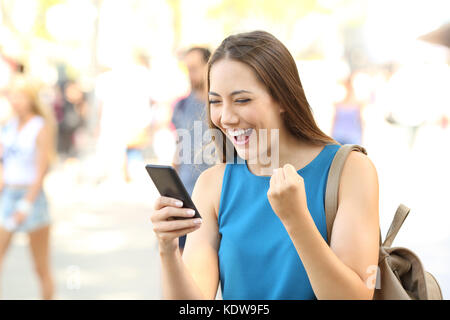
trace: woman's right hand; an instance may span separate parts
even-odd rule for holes
[[[174,252],[179,249],[178,242],[178,238],[196,230],[200,227],[202,222],[200,218],[190,219],[175,219],[176,217],[191,218],[195,215],[195,211],[187,208],[182,208],[183,203],[177,199],[161,196],[156,199],[154,206],[154,211],[151,216],[151,220],[153,225],[153,229],[158,239],[160,253],[169,253]]]

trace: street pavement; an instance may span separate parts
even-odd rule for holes
[[[71,165],[56,169],[48,176],[45,187],[50,199],[53,221],[51,237],[51,251],[52,266],[56,287],[56,299],[160,299],[161,295],[159,277],[160,271],[156,239],[153,233],[149,219],[153,202],[156,196],[156,191],[147,179],[131,184],[109,181],[96,185],[92,183],[78,183],[80,164],[75,163]],[[36,299],[40,297],[38,281],[34,273],[26,234],[16,234],[13,240],[4,265],[2,290],[4,299]]]

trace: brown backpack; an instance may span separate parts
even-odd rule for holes
[[[390,247],[400,228],[410,211],[410,209],[402,204],[400,204],[385,238],[384,242],[381,242],[381,230],[380,233],[380,239],[378,269],[375,290],[373,300],[443,300],[442,293],[438,283],[434,277],[424,269],[420,260],[410,249],[399,247]],[[328,240],[328,245],[331,238],[331,233],[333,224],[337,211],[339,182],[343,167],[346,160],[351,151],[358,151],[367,155],[366,151],[363,147],[356,145],[344,145],[337,151],[330,168],[327,184],[325,202],[325,206]]]

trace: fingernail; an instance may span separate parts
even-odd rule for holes
[[[188,211],[187,209],[187,214],[191,216],[195,215],[195,210],[191,209],[189,209]]]
[[[201,224],[202,223],[202,219],[198,218],[196,220],[195,218],[193,222],[196,224]]]
[[[183,206],[183,202],[181,201],[175,201],[175,205],[179,207],[182,207]]]

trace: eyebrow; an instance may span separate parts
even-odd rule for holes
[[[234,91],[229,95],[231,96],[236,95],[242,93],[252,93],[252,92],[245,90],[236,90],[238,91]],[[210,95],[217,96],[221,96],[218,93],[212,92],[207,93]]]

